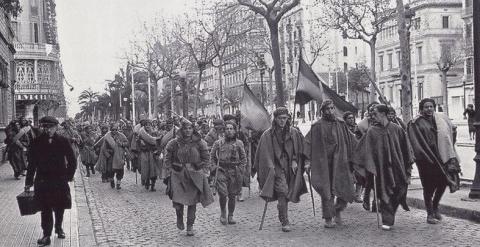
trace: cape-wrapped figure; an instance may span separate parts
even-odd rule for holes
[[[300,131],[290,126],[288,110],[283,107],[279,107],[274,112],[274,120],[271,128],[265,131],[261,137],[256,152],[254,165],[258,173],[257,179],[259,184],[260,191],[260,195],[264,200],[271,201],[278,200],[278,216],[282,226],[282,231],[287,232],[291,230],[288,215],[288,202],[292,202],[296,203],[300,201],[300,196],[307,192],[306,184],[303,176],[304,166],[304,150],[303,146],[304,138]]]
[[[318,121],[313,124],[305,139],[305,152],[308,162],[307,171],[309,167],[311,171],[311,182],[314,189],[320,194],[322,202],[322,212],[326,228],[333,228],[337,224],[342,224],[341,212],[346,208],[347,204],[352,202],[355,198],[354,184],[354,180],[351,168],[349,162],[352,156],[352,152],[356,141],[354,136],[349,130],[343,119],[335,117],[335,107],[331,100],[325,100],[320,109],[322,116]],[[335,223],[331,221],[335,216]]]
[[[432,224],[436,224],[443,219],[438,210],[439,203],[447,186],[449,186],[452,193],[459,189],[459,185],[460,181],[459,176],[460,170],[459,159],[454,147],[453,134],[453,125],[446,115],[439,113],[435,113],[435,109],[436,105],[434,100],[427,98],[420,101],[419,108],[421,114],[408,123],[407,132],[414,151],[415,158],[424,192],[424,200],[427,213],[427,223]]]
[[[389,231],[394,224],[395,214],[399,205],[404,205],[408,211],[406,205],[406,197],[413,161],[414,163],[413,153],[405,131],[398,125],[389,121],[387,117],[388,111],[388,107],[384,105],[376,105],[372,114],[375,122],[362,137],[355,149],[352,161],[355,169],[358,173],[365,177],[373,175],[376,183],[376,192],[382,217],[382,229]]]

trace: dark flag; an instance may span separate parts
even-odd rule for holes
[[[322,83],[313,71],[310,66],[307,65],[304,60],[300,56],[299,63],[299,67],[297,85],[296,89],[295,102],[298,104],[303,105],[307,103],[312,100],[316,100],[320,104],[323,100],[323,90]]]
[[[247,129],[259,131],[263,131],[269,128],[271,125],[270,115],[263,105],[253,93],[247,84],[244,84],[243,95],[241,102],[240,108],[241,112],[241,127]]]

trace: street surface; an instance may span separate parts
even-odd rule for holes
[[[251,197],[244,202],[238,203],[235,215],[237,225],[222,226],[219,220],[219,211],[217,201],[205,209],[198,206],[195,227],[196,233],[195,237],[185,237],[185,231],[176,230],[175,215],[170,199],[164,194],[165,185],[159,186],[157,192],[148,192],[141,186],[135,184],[135,173],[126,170],[122,191],[111,189],[109,185],[101,183],[99,175],[84,179],[96,236],[98,244],[102,246],[477,246],[480,238],[480,225],[469,221],[446,217],[441,225],[426,225],[426,212],[417,209],[407,212],[399,210],[393,232],[387,232],[377,229],[375,214],[364,211],[360,204],[349,205],[344,214],[345,226],[333,230],[324,228],[321,213],[319,196],[315,194],[316,217],[312,215],[311,201],[309,195],[303,195],[301,203],[289,205],[289,215],[293,231],[289,233],[281,232],[277,217],[276,201],[269,204],[263,231],[258,231],[264,202],[258,195],[255,182],[252,186]]]

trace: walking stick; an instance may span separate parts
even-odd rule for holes
[[[376,208],[377,225],[378,228],[380,228],[380,222],[379,213],[379,209],[377,197],[377,188],[376,181],[376,177],[374,174],[374,197]]]
[[[217,165],[215,169],[215,175],[213,185],[213,196],[215,196],[217,191],[217,184],[219,165],[219,161],[218,150],[216,151]]]
[[[309,182],[310,192],[312,204],[313,214],[315,217],[315,208],[314,199],[312,187],[311,181],[311,177],[310,173],[307,173],[308,180]]]
[[[135,169],[135,182],[137,186],[138,184],[137,171],[139,169]]]
[[[268,203],[267,199],[265,202],[265,203],[262,217],[261,222],[259,229],[260,230],[262,230],[266,214]]]

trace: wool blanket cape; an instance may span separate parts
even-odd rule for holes
[[[377,183],[377,187],[379,191],[379,199],[388,204],[393,199],[403,205],[406,205],[406,197],[408,185],[408,179],[411,174],[412,165],[414,161],[413,152],[405,131],[401,127],[396,124],[390,122],[385,126],[379,126],[375,125],[369,128],[365,135],[361,138],[355,149],[352,161],[355,169],[361,176],[365,177],[369,174],[376,176]]]
[[[407,132],[414,151],[415,159],[417,161],[426,162],[434,165],[438,165],[445,177],[452,193],[459,189],[459,174],[461,171],[459,163],[460,161],[455,149],[453,141],[453,125],[446,115],[439,113],[435,113],[434,118],[434,127],[424,117],[418,116],[409,122],[407,128]],[[425,137],[429,134],[428,131],[433,131],[436,136],[437,143],[432,143]]]
[[[260,139],[256,153],[254,163],[254,167],[258,173],[257,178],[260,190],[260,197],[268,201],[273,201],[277,199],[274,192],[275,172],[275,167],[278,159],[279,160],[282,152],[281,148],[274,139],[274,132],[273,127],[263,133]],[[295,173],[289,168],[286,172],[293,173],[286,177],[291,177],[290,181],[287,181],[289,189],[287,196],[287,199],[292,202],[296,203],[300,201],[300,196],[308,192],[303,175],[304,172],[303,137],[300,131],[291,127],[285,139],[285,144],[287,152],[294,152],[287,155],[291,158],[295,153],[298,167]],[[291,167],[291,160],[289,160],[289,167]]]
[[[329,130],[325,127],[330,120],[326,120],[322,118],[313,124],[305,139],[305,153],[311,162],[311,180],[313,188],[320,194],[322,198],[330,199],[332,195],[341,198],[347,202],[351,202],[355,199],[354,184],[354,180],[350,163],[354,146],[355,146],[356,140],[349,130],[345,122],[339,118],[335,119],[336,123],[334,128]],[[337,147],[332,160],[329,160],[326,147],[331,144],[326,143],[326,135],[325,131],[335,131],[338,140]],[[329,162],[333,162],[332,169],[330,172]]]

